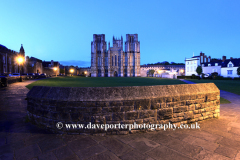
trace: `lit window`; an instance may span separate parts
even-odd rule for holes
[[[229,64],[229,67],[233,67],[232,64]]]
[[[228,74],[228,75],[232,75],[232,71],[234,70],[227,70]]]
[[[196,64],[196,61],[194,61],[194,64]]]
[[[208,66],[211,66],[211,64],[208,64]]]
[[[218,66],[218,63],[215,63],[215,66]]]

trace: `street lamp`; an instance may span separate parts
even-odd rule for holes
[[[54,67],[54,71],[56,71],[56,78],[57,76],[57,67]]]
[[[86,76],[87,78],[87,71],[84,72],[84,73]]]
[[[73,75],[74,69],[70,69],[70,73],[72,73]]]
[[[181,70],[182,76],[184,71],[182,68]]]
[[[162,70],[159,70],[157,71],[159,75],[159,77],[162,72]]]
[[[22,82],[21,71],[21,64],[22,64],[24,60],[23,57],[19,56],[17,58],[17,62],[19,63],[20,73],[20,82]]]

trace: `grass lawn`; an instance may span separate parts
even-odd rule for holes
[[[232,103],[226,99],[225,99],[221,97],[220,98],[220,104],[223,104]]]
[[[29,90],[30,89],[34,86],[39,86],[68,87],[105,87],[124,86],[141,86],[162,85],[167,85],[182,84],[186,84],[186,83],[179,80],[173,79],[164,79],[149,77],[89,77],[70,76],[66,77],[56,77],[39,80],[26,86]]]
[[[221,90],[222,90],[234,93],[240,95],[240,80],[207,80],[203,79],[199,80],[191,80],[187,79],[187,80],[197,83],[215,83],[216,86]]]

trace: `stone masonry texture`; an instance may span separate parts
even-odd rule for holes
[[[94,130],[80,129],[68,130],[64,129],[60,130],[56,128],[56,123],[59,122],[71,124],[87,124],[90,122],[93,124],[134,124],[132,123],[140,124],[144,123],[151,124],[162,124],[166,123],[181,124],[193,123],[211,118],[216,118],[220,116],[220,92],[214,83],[203,83],[201,84],[162,85],[156,86],[143,86],[121,87],[52,87],[34,86],[27,95],[27,104],[28,116],[32,123],[56,133],[88,133],[93,134],[106,131],[100,130]],[[108,134],[116,134],[128,132],[127,130],[114,129],[116,130],[108,130]]]

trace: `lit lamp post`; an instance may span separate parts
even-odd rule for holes
[[[21,64],[22,64],[24,60],[23,57],[19,57],[21,56],[17,57],[17,61],[19,64],[20,71],[19,69],[20,73],[20,82],[22,82],[21,71]]]
[[[56,78],[57,76],[57,67],[54,67],[54,71],[56,71]]]
[[[84,72],[84,73],[86,76],[87,78],[87,71]]]
[[[181,71],[182,75],[181,73],[182,76],[184,71],[182,68]]]
[[[158,71],[159,77],[162,71],[160,70],[158,70]]]
[[[70,73],[73,74],[74,70],[75,69],[70,69]]]

